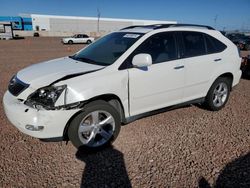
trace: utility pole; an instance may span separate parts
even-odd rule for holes
[[[217,23],[218,15],[216,15],[214,19],[214,27],[216,28],[217,27]]]
[[[98,17],[97,24],[97,32],[99,35],[99,30],[100,18],[101,14],[99,10],[99,8],[97,8],[97,19]]]

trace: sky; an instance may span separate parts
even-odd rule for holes
[[[188,23],[209,25],[221,30],[230,30],[239,29],[250,30],[250,0],[176,0],[172,1],[164,0],[153,0],[148,1],[130,0],[90,0],[86,1],[82,0],[0,0],[0,16],[16,16],[20,13],[47,14],[52,15],[77,16],[92,17],[97,17],[97,9],[99,9],[100,17],[111,18],[138,19],[155,20],[176,21],[179,23]]]

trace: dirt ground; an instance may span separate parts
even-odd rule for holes
[[[120,135],[111,148],[95,153],[88,153],[76,150],[70,142],[67,146],[64,142],[46,143],[21,133],[9,123],[4,114],[2,105],[0,105],[0,187],[106,187],[207,187],[211,186],[220,187],[250,187],[250,80],[241,79],[240,83],[232,92],[228,103],[225,108],[218,112],[211,112],[192,105],[141,119],[122,127]],[[84,45],[74,45],[70,46],[61,44],[59,38],[27,38],[23,40],[9,41],[0,41],[0,99],[2,104],[3,95],[7,88],[9,80],[17,71],[29,65],[54,58],[69,55],[81,49]]]

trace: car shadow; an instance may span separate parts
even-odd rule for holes
[[[100,151],[92,152],[88,151],[83,148],[79,148],[76,154],[76,158],[80,160],[85,163],[85,168],[82,175],[81,184],[80,188],[91,187],[96,187],[100,188],[105,187],[119,187],[130,188],[132,187],[129,179],[124,161],[123,154],[119,151],[111,146]]]
[[[229,163],[223,168],[218,177],[213,187],[218,188],[239,188],[237,187],[244,188],[249,188],[250,186],[250,151],[249,153],[241,157],[240,157],[233,161]],[[211,187],[207,181],[204,177],[201,177],[198,182],[199,186],[197,187],[202,188],[209,188]]]

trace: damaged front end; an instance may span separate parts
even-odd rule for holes
[[[61,138],[58,140],[65,140],[64,136],[65,127],[72,116],[78,112],[84,103],[84,102],[67,103],[67,98],[68,89],[66,84],[58,85],[51,85],[34,90],[32,87],[28,87],[25,89],[23,89],[19,85],[23,84],[15,77],[15,82],[11,81],[12,86],[12,90],[9,89],[4,95],[3,102],[5,113],[10,122],[22,132],[31,136],[41,139],[48,139]],[[17,91],[20,87],[22,90],[17,96],[12,95],[13,91]]]
[[[27,99],[24,103],[25,104],[30,107],[34,108],[38,110],[68,110],[73,109],[80,108],[83,103],[84,102],[77,102],[69,104],[68,105],[66,100],[67,90],[67,85],[62,85],[60,86],[48,86],[41,88],[37,90],[33,93],[29,95]]]

